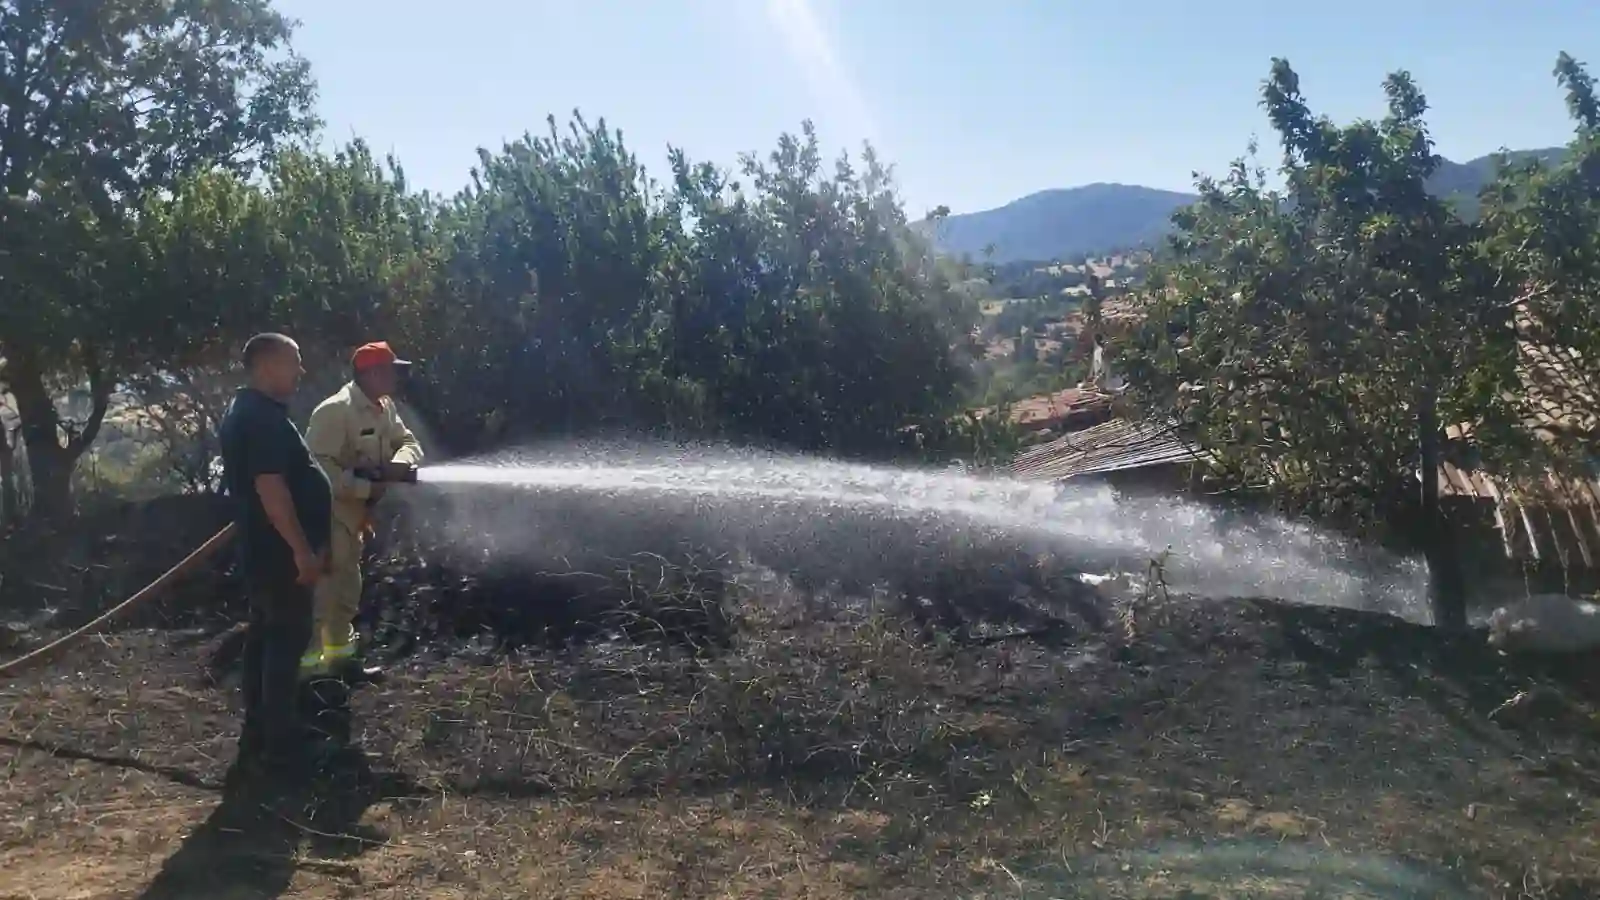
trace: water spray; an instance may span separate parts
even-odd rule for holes
[[[946,471],[851,463],[802,456],[721,449],[586,445],[541,449],[537,463],[518,455],[429,466],[418,474],[423,490],[407,498],[430,505],[434,534],[463,552],[558,566],[689,546],[746,559],[817,584],[916,581],[929,573],[995,559],[1004,551],[1047,556],[1056,564],[1089,575],[1146,572],[1154,559],[1162,559],[1167,583],[1176,592],[1210,596],[1261,596],[1322,605],[1372,609],[1426,622],[1425,571],[1420,563],[1349,541],[1308,525],[1271,517],[1231,517],[1184,498],[1125,498],[1103,484],[1030,482]]]
[[[393,463],[358,473],[377,484],[423,485],[409,501],[438,504],[443,540],[473,555],[541,556],[565,562],[621,556],[683,543],[749,556],[817,583],[867,584],[885,577],[911,583],[964,560],[995,558],[997,549],[1049,555],[1077,566],[1089,583],[1106,573],[1142,571],[1156,558],[1166,559],[1164,576],[1172,589],[1205,595],[1257,595],[1315,604],[1375,609],[1426,622],[1425,571],[1416,560],[1398,559],[1300,524],[1268,517],[1248,524],[1229,523],[1212,510],[1182,499],[1123,499],[1103,485],[1057,485],[939,471],[856,464],[804,457],[721,450],[570,447],[544,454],[536,465],[513,456],[474,462],[418,466]],[[43,661],[94,629],[138,606],[213,555],[234,536],[230,525],[149,586],[90,623],[45,647],[0,667],[0,676]]]

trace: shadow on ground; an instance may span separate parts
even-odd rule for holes
[[[1509,740],[1508,732],[1520,733],[1547,751],[1543,760],[1531,760],[1530,774],[1555,778],[1571,788],[1594,797],[1600,794],[1600,665],[1592,654],[1503,654],[1488,645],[1481,631],[1448,637],[1431,628],[1352,611],[1263,602],[1253,604],[1256,615],[1277,628],[1286,658],[1302,665],[1301,675],[1316,682],[1349,677],[1363,668],[1378,668],[1413,696],[1420,698],[1463,733],[1516,752],[1525,752]]]
[[[45,741],[0,736],[0,746],[31,750],[44,753],[56,758],[77,760],[139,771],[165,778],[177,784],[204,790],[217,790],[219,786],[187,770],[177,767],[148,763],[130,756],[97,753],[73,748]]]
[[[369,807],[384,800],[412,800],[422,793],[410,779],[398,772],[374,770],[366,753],[350,747],[335,753],[307,781],[273,786],[246,783],[231,771],[222,801],[207,820],[193,831],[141,895],[141,900],[254,900],[280,897],[287,891],[297,870],[310,870],[325,877],[358,880],[350,860],[387,842],[387,835],[360,822]]]
[[[1143,850],[1097,854],[1074,860],[1070,866],[1042,866],[1029,872],[1018,891],[1022,897],[1098,900],[1168,897],[1195,900],[1247,897],[1262,900],[1305,900],[1319,897],[1342,900],[1468,900],[1477,896],[1453,874],[1400,859],[1377,855],[1342,853],[1327,848],[1256,839],[1207,842],[1169,842]]]

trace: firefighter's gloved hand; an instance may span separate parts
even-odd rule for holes
[[[415,464],[407,462],[391,462],[383,464],[380,481],[392,483],[415,483],[418,479],[418,468]]]

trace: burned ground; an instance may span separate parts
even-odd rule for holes
[[[945,572],[886,584],[800,588],[768,568],[708,555],[634,555],[575,571],[483,564],[402,547],[372,563],[368,616],[395,671],[390,683],[355,696],[352,750],[302,796],[266,809],[224,789],[236,728],[236,691],[221,630],[229,618],[188,608],[180,627],[128,630],[84,642],[72,657],[0,684],[0,897],[1128,897],[1591,897],[1600,895],[1600,760],[1593,675],[1580,664],[1503,659],[1472,638],[1450,639],[1388,617],[1251,600],[1205,601],[1137,589],[1133,603],[1106,603],[1039,558],[980,554]]]

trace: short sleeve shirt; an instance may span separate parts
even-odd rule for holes
[[[254,483],[260,475],[281,475],[285,480],[302,528],[314,551],[326,548],[330,536],[332,504],[331,489],[327,477],[314,461],[300,432],[290,418],[286,405],[250,387],[238,391],[221,423],[219,432],[224,469],[224,487],[233,503],[235,519],[242,539],[239,544],[244,572],[251,577],[277,577],[294,573],[293,553],[267,517]]]

